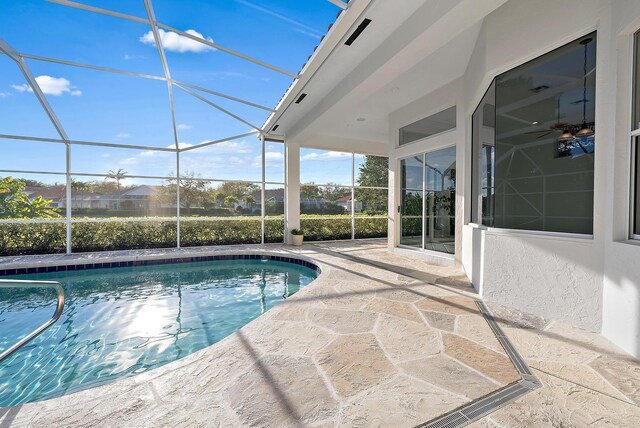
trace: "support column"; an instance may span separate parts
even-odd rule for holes
[[[399,220],[398,206],[400,205],[400,197],[397,193],[396,184],[396,180],[397,160],[392,149],[389,158],[389,167],[388,190],[388,248],[391,252],[394,250],[399,241],[398,233],[401,233],[397,224]]]
[[[266,211],[266,199],[265,201],[266,193],[265,189],[266,173],[266,149],[265,138],[264,134],[260,134],[261,150],[261,244],[265,244],[265,239],[266,225],[265,221]]]
[[[285,243],[292,244],[291,239],[290,230],[300,228],[300,146],[285,140],[285,151],[286,173],[285,181],[286,183],[286,230]]]
[[[72,215],[72,190],[71,167],[71,144],[67,141],[65,142],[66,150],[66,208],[65,212],[66,226],[66,254],[72,254],[72,225],[71,221]]]

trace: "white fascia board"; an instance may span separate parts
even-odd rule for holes
[[[263,130],[267,131],[274,126],[284,112],[298,97],[307,83],[312,79],[314,75],[333,51],[341,42],[344,37],[356,23],[372,1],[373,0],[351,0],[349,4],[349,8],[342,12],[328,33],[302,69],[298,77],[287,90],[284,95],[275,108],[275,110],[267,119],[262,128]]]

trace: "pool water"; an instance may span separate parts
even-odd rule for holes
[[[66,297],[65,311],[57,323],[0,365],[0,407],[17,405],[51,398],[99,385],[158,367],[197,351],[222,339],[290,296],[315,279],[317,272],[301,265],[270,260],[232,260],[103,269],[28,275],[20,275],[19,279],[55,280],[62,282]],[[0,290],[0,351],[5,349],[52,316],[55,305],[54,291]]]

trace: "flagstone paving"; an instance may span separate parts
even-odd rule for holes
[[[0,410],[0,426],[261,426],[366,427],[377,426],[410,427],[432,419],[521,379],[475,304],[476,295],[462,272],[458,268],[437,266],[387,253],[385,241],[308,244],[300,248],[277,246],[227,248],[223,251],[241,250],[292,252],[316,260],[324,270],[318,279],[291,298],[218,343],[175,362],[143,374],[89,390],[43,402]],[[545,386],[473,424],[477,426],[580,426],[585,425],[640,426],[640,366],[598,336],[490,304],[500,324]],[[220,249],[197,249],[198,254],[208,251],[218,253]]]

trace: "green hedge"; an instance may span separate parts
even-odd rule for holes
[[[138,221],[84,222],[72,224],[72,251],[77,252],[162,248],[172,248],[176,246],[177,227],[175,221],[158,219],[157,221]],[[40,224],[24,222],[0,225],[0,256],[64,253],[66,248],[66,228],[64,223],[46,223]],[[256,244],[261,242],[261,223],[260,219],[240,220],[201,220],[181,222],[181,246],[187,247],[215,245],[246,244]],[[351,217],[346,216],[339,218],[302,217],[301,226],[308,241],[351,239]],[[373,218],[356,218],[355,223],[356,228],[355,233],[356,238],[374,238],[387,236],[387,217]],[[265,222],[265,243],[283,243],[284,233],[284,219],[267,218]]]
[[[230,220],[218,221],[200,220],[198,221],[185,221],[181,222],[181,246],[187,247],[196,246],[222,245],[243,244],[257,244],[261,243],[261,220]],[[265,222],[265,243],[282,243],[284,238],[284,220],[280,219],[267,219]]]
[[[339,240],[344,239],[351,239],[352,235],[351,230],[351,218],[346,216],[343,218],[301,218],[300,225],[305,237],[305,241]]]
[[[215,245],[246,244],[255,244],[261,242],[261,221],[251,220],[238,220],[204,221],[181,221],[181,246],[186,247]]]
[[[79,252],[104,251],[115,250],[163,248],[176,247],[177,226],[175,221],[166,221],[122,222],[118,221],[101,223],[96,222],[78,223],[72,223],[72,252]]]
[[[403,218],[401,224],[402,232],[401,236],[406,237],[421,237],[422,233],[422,218],[413,218]]]
[[[266,219],[265,224],[265,243],[284,243],[284,219]]]
[[[107,251],[115,250],[163,248],[171,248],[176,246],[177,227],[175,221],[165,220],[156,221],[139,221],[85,222],[72,224],[72,251],[77,252]],[[62,223],[40,224],[23,222],[25,223],[0,224],[0,256],[64,253],[66,249],[66,225]],[[221,221],[211,220],[181,221],[181,246],[188,247],[197,246],[243,244],[255,244],[261,242],[261,220],[227,220]],[[284,219],[266,219],[265,224],[265,243],[282,243],[284,238]]]
[[[48,223],[44,224],[26,223],[14,223],[12,224],[0,224],[0,256],[41,254],[64,253],[66,250],[66,223]]]
[[[371,218],[359,218],[355,217],[355,239],[372,238],[380,238],[388,236],[388,221],[387,217]]]
[[[340,240],[351,239],[352,235],[351,228],[351,216],[346,216],[338,218],[301,217],[301,228],[304,233],[306,241]],[[370,238],[378,238],[387,236],[387,228],[388,222],[386,217],[372,218],[363,218],[355,217],[355,239]]]

